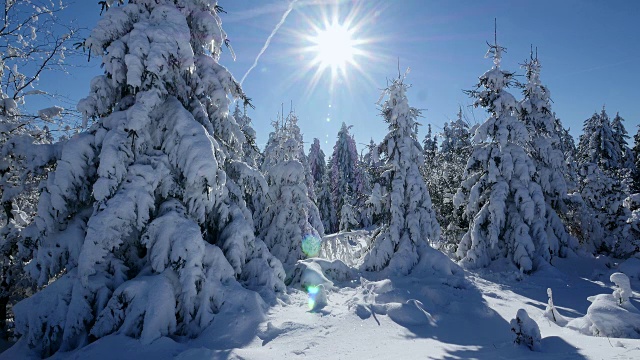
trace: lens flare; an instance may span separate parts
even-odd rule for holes
[[[318,255],[320,248],[321,242],[319,238],[310,234],[305,236],[302,240],[302,250],[307,257],[314,257]]]
[[[319,286],[308,286],[307,289],[308,297],[309,295],[308,302],[308,306],[310,310],[314,310],[316,303],[316,297],[320,289]]]

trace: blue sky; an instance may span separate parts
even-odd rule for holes
[[[537,47],[542,66],[542,80],[551,91],[554,111],[576,138],[580,134],[583,121],[604,105],[612,118],[619,111],[630,134],[635,134],[640,120],[640,72],[637,65],[640,58],[639,1],[564,0],[560,1],[408,1],[341,1],[299,0],[244,83],[244,89],[257,109],[248,111],[258,135],[258,143],[263,147],[282,103],[287,113],[292,102],[299,117],[307,148],[314,137],[321,139],[325,153],[330,154],[342,121],[350,125],[358,143],[368,143],[371,138],[380,142],[386,131],[386,125],[378,114],[376,103],[387,80],[398,75],[398,58],[402,73],[410,67],[406,82],[413,84],[408,94],[411,105],[424,110],[422,124],[431,123],[436,131],[449,119],[454,118],[460,105],[470,121],[482,122],[486,116],[483,110],[469,107],[471,101],[461,90],[473,88],[479,76],[491,67],[491,60],[484,58],[487,48],[486,41],[492,41],[494,16],[498,23],[498,43],[508,49],[503,61],[503,69],[524,74],[518,65],[528,58],[531,44]],[[223,24],[238,58],[234,62],[226,51],[221,60],[239,81],[250,67],[265,41],[288,7],[290,1],[218,0],[228,14],[222,14]],[[355,66],[346,67],[346,76],[334,77],[327,71],[310,87],[316,69],[308,66],[315,54],[300,50],[310,45],[309,36],[314,34],[313,26],[322,28],[323,14],[337,14],[339,23],[350,17],[358,27],[352,35],[354,41],[365,40],[358,48],[365,54],[354,57]],[[88,65],[84,59],[80,63],[84,66],[70,69],[71,79],[50,75],[43,78],[42,85],[78,100],[87,94],[91,77],[99,73],[99,59],[95,58]],[[64,16],[67,21],[74,19],[82,26],[92,28],[99,17],[99,6],[93,1],[77,1]],[[520,99],[519,89],[513,89],[512,93]],[[424,127],[418,136],[422,139],[425,132]]]

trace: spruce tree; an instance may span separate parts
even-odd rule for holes
[[[432,199],[433,206],[437,213],[439,222],[442,227],[442,239],[446,250],[454,252],[468,226],[467,222],[462,215],[462,209],[453,205],[453,198],[462,181],[467,162],[471,153],[471,136],[468,125],[462,115],[461,108],[456,119],[444,124],[441,136],[441,146],[434,159],[430,170],[425,172],[425,181],[427,182]],[[425,165],[425,169],[430,168]]]
[[[454,199],[455,206],[464,206],[464,211],[469,227],[456,252],[465,265],[472,267],[486,266],[496,259],[506,258],[524,272],[533,271],[540,262],[548,261],[550,257],[545,225],[546,206],[542,189],[534,180],[536,171],[535,164],[523,148],[529,139],[526,126],[515,117],[517,101],[506,89],[514,83],[514,74],[501,69],[502,53],[505,49],[496,43],[490,46],[488,54],[493,58],[494,66],[479,78],[477,89],[468,92],[475,100],[474,105],[485,108],[490,116],[477,129],[473,139],[474,147],[465,172],[465,178]]]
[[[617,112],[616,115],[612,121],[611,126],[613,137],[620,149],[622,158],[621,163],[620,176],[625,181],[629,182],[631,178],[632,174],[635,170],[635,159],[632,150],[629,148],[627,140],[629,137],[626,129],[623,124],[624,120]]]
[[[566,217],[570,207],[570,203],[567,197],[568,189],[565,180],[567,178],[565,158],[562,149],[562,142],[559,123],[551,109],[550,93],[547,87],[541,84],[540,73],[541,66],[536,52],[535,58],[531,53],[531,58],[522,65],[526,72],[527,82],[524,86],[524,97],[518,107],[518,117],[525,125],[530,136],[525,145],[525,150],[534,163],[536,170],[533,180],[542,187],[546,204],[545,225],[549,250],[552,256],[566,256],[568,251],[577,246],[577,240],[568,233],[566,224],[573,220]]]
[[[266,296],[284,289],[284,273],[280,262],[271,255],[262,241],[254,237],[255,227],[245,196],[265,184],[258,171],[242,161],[241,143],[246,142],[240,127],[229,113],[229,98],[247,99],[239,85],[219,61],[223,44],[227,43],[215,1],[182,0],[180,4],[167,0],[149,1],[132,0],[119,6],[109,6],[84,45],[94,54],[101,56],[106,73],[93,79],[89,95],[77,105],[86,117],[95,120],[91,127],[64,144],[56,169],[48,178],[41,195],[34,225],[25,230],[37,247],[29,269],[44,289],[15,306],[16,330],[28,345],[40,351],[43,356],[85,345],[91,340],[116,332],[141,339],[144,344],[168,335],[196,336],[209,325],[215,314],[229,309],[228,296],[256,301],[254,288]]]
[[[384,269],[395,273],[408,274],[419,259],[419,248],[439,240],[440,229],[420,167],[424,163],[423,150],[417,138],[417,117],[421,115],[419,110],[409,106],[406,94],[408,86],[404,83],[404,79],[399,77],[393,81],[382,94],[387,97],[381,107],[382,116],[388,125],[389,131],[380,146],[385,159],[382,165],[381,184],[382,198],[371,205],[378,208],[382,226],[376,231],[370,248],[363,259],[362,269],[375,271]]]
[[[634,194],[640,192],[640,127],[639,125],[638,130],[634,136],[634,145],[632,150],[632,154],[634,158],[634,162],[635,168],[632,174],[632,182],[631,189]]]
[[[427,133],[423,141],[423,150],[424,152],[425,164],[430,165],[433,161],[437,153],[438,148],[437,141],[437,135],[432,135],[432,131],[431,124],[427,124]]]
[[[287,271],[291,270],[296,261],[308,257],[316,256],[320,249],[321,238],[324,234],[324,230],[317,207],[311,198],[306,179],[308,175],[300,159],[302,145],[298,139],[300,133],[295,116],[292,112],[284,121],[281,127],[275,124],[276,128],[270,139],[274,144],[265,151],[265,158],[270,159],[271,165],[264,170],[269,186],[269,191],[266,196],[265,207],[260,220],[259,235],[265,242],[270,250],[284,265]]]
[[[16,102],[4,94],[0,87],[0,200],[3,209],[0,213],[0,280],[0,336],[4,337],[9,335],[6,321],[9,316],[9,305],[26,297],[30,290],[32,283],[25,271],[24,265],[32,258],[33,242],[25,239],[22,232],[33,220],[37,207],[40,182],[45,179],[48,172],[52,170],[61,146],[52,144],[52,137],[46,126],[41,128],[32,122],[24,121]],[[0,79],[3,69],[0,64]]]
[[[600,114],[594,113],[589,119],[585,120],[583,127],[583,134],[580,136],[577,148],[578,160],[578,164],[585,164],[590,163],[598,165],[602,171],[613,173],[622,165],[622,153],[618,143],[614,137],[609,118],[604,107]]]
[[[631,215],[630,209],[624,206],[624,201],[629,195],[628,169],[623,168],[624,154],[618,141],[624,140],[621,125],[621,118],[617,122],[617,131],[613,130],[604,106],[600,114],[596,113],[584,122],[583,133],[580,137],[577,153],[579,169],[579,178],[578,189],[583,199],[590,218],[586,224],[591,227],[585,231],[583,243],[587,250],[596,253],[612,254],[618,256],[627,256],[633,240],[630,234],[628,221]]]
[[[320,216],[322,220],[323,226],[326,231],[330,231],[334,226],[331,222],[335,215],[334,214],[331,198],[329,175],[325,158],[325,154],[321,148],[319,139],[315,138],[310,148],[308,157],[310,170],[314,183],[317,200],[317,205],[320,212]]]
[[[351,127],[343,123],[338,133],[336,142],[334,146],[330,164],[331,188],[333,208],[336,210],[336,218],[335,225],[339,227],[341,216],[341,210],[345,203],[345,198],[348,194],[352,200],[358,192],[362,190],[362,178],[359,172],[358,159],[358,154],[355,141],[353,137],[349,132]],[[332,231],[336,232],[340,228],[333,228]]]

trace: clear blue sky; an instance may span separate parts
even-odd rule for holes
[[[287,113],[292,101],[299,117],[307,148],[314,137],[321,139],[325,153],[330,154],[342,121],[350,125],[358,143],[368,143],[370,138],[380,142],[386,131],[386,125],[378,114],[376,103],[388,79],[398,75],[398,57],[402,71],[411,67],[407,82],[413,85],[408,94],[411,106],[424,109],[422,123],[431,123],[436,130],[456,114],[460,104],[472,121],[483,121],[487,115],[481,110],[468,107],[471,102],[461,90],[473,88],[479,76],[492,66],[490,59],[485,59],[486,41],[492,41],[494,16],[498,22],[498,43],[507,48],[503,63],[503,69],[523,74],[518,64],[528,58],[531,44],[538,47],[538,54],[543,66],[542,79],[551,91],[554,111],[576,137],[580,134],[583,121],[605,104],[610,117],[619,111],[630,134],[635,134],[640,120],[640,72],[638,64],[640,58],[639,1],[558,0],[554,1],[434,1],[420,0],[385,1],[381,0],[343,1],[336,7],[334,1],[299,0],[254,69],[245,80],[244,89],[257,108],[249,112],[258,135],[258,143],[263,147],[282,102]],[[223,26],[232,42],[237,58],[234,63],[227,51],[220,60],[240,80],[251,65],[267,38],[288,7],[289,0],[218,0],[228,14],[222,14]],[[360,71],[349,65],[345,77],[333,79],[327,71],[314,86],[310,86],[315,70],[307,67],[314,54],[299,51],[310,44],[305,35],[313,34],[312,26],[321,26],[322,13],[336,12],[341,22],[351,13],[359,28],[353,35],[354,40],[365,39],[367,43],[357,46],[365,55],[354,57]],[[87,94],[91,77],[100,72],[97,57],[88,67],[72,68],[73,77],[63,80],[57,75],[44,76],[43,84],[78,100]],[[82,26],[92,28],[99,16],[97,1],[76,0],[64,18],[75,19]],[[516,98],[520,98],[519,89],[512,89]]]

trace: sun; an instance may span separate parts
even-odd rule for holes
[[[307,84],[304,96],[309,96],[318,89],[328,92],[331,97],[336,91],[343,88],[349,91],[365,86],[375,86],[375,82],[371,77],[372,70],[386,60],[386,52],[379,46],[387,39],[376,31],[380,26],[376,24],[387,5],[377,5],[372,2],[335,2],[328,6],[326,1],[320,1],[316,4],[301,7],[302,10],[297,13],[299,25],[292,30],[292,37],[296,46],[292,47],[291,58],[301,71],[292,71],[286,82],[294,83],[303,81]]]
[[[328,68],[334,72],[338,71],[345,72],[347,65],[355,65],[354,57],[357,52],[357,44],[353,38],[353,29],[349,29],[345,24],[332,23],[323,29],[319,29],[318,33],[314,36],[310,38],[312,45],[310,50],[316,54],[313,63],[319,67],[321,71]]]

